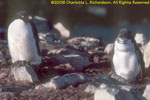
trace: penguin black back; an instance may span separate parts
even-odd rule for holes
[[[31,20],[30,22],[32,28],[33,34],[33,35],[35,39],[37,50],[39,56],[41,56],[41,53],[39,45],[39,38],[37,30],[35,25]]]

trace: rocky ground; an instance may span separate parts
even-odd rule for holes
[[[0,95],[0,99],[10,100],[26,100],[24,99],[31,100],[93,100],[93,95],[88,93],[85,93],[84,91],[88,84],[88,83],[79,84],[75,86],[71,86],[71,85],[63,89],[57,89],[53,91],[50,90],[45,88],[36,89],[34,88],[38,85],[32,85],[32,86],[24,84],[20,82],[16,82],[14,79],[13,75],[11,73],[11,60],[8,49],[7,42],[3,41],[1,41],[0,44],[0,49],[3,54],[3,58],[4,57],[0,63],[0,83],[2,87],[0,87],[1,89]],[[74,50],[69,48],[69,45],[68,48],[69,50],[64,49],[64,52],[62,49],[62,54],[60,52],[59,54],[63,55],[66,53],[66,54],[70,52],[72,53],[74,52],[78,53],[82,55],[88,56],[89,64],[82,70],[76,70],[75,68],[71,67],[67,67],[67,64],[61,64],[55,60],[53,60],[56,56],[57,54],[50,54],[48,51],[48,47],[45,51],[45,49],[43,49],[43,60],[39,70],[38,69],[37,73],[41,81],[41,83],[40,84],[45,82],[47,80],[57,75],[64,75],[70,73],[83,73],[88,75],[94,77],[98,76],[102,74],[107,74],[110,72],[110,68],[109,63],[106,59],[102,58],[104,56],[103,49],[104,51],[104,46],[99,46],[98,48],[102,49],[96,54],[94,52],[95,47],[93,50],[93,54],[90,54],[83,50],[84,52],[79,51],[81,50]],[[75,63],[78,64],[78,63],[79,62]],[[44,45],[43,43],[42,46]],[[46,44],[49,45],[51,44]]]
[[[110,61],[109,56],[104,53],[105,46],[103,43],[101,38],[96,39],[91,37],[81,37],[66,39],[61,38],[63,33],[55,34],[56,30],[52,30],[54,31],[43,33],[45,34],[39,34],[40,41],[42,49],[42,63],[38,69],[35,69],[36,72],[40,81],[39,83],[32,84],[28,84],[21,82],[16,82],[12,73],[11,72],[11,58],[9,53],[7,41],[1,40],[0,43],[0,100],[94,100],[94,94],[89,92],[85,92],[90,83],[94,80],[99,80],[97,78],[104,75],[109,77],[111,74],[111,65]],[[140,79],[130,85],[135,87],[139,91],[140,97],[143,93],[145,88],[150,82],[150,77],[146,76],[143,80]],[[104,81],[105,85],[109,83],[108,89],[111,90],[112,87],[110,86],[111,82],[113,83],[110,78],[102,79],[100,77],[100,81]],[[126,90],[117,87],[117,91],[124,91]],[[130,88],[127,93],[132,95]],[[51,84],[52,81],[56,84]],[[120,93],[120,92],[115,92],[115,94]],[[117,100],[122,100],[124,99],[114,99]],[[131,98],[130,100],[137,100]],[[114,84],[120,84],[119,82]],[[93,89],[89,89],[90,92]],[[138,99],[141,100],[146,100],[144,99]],[[128,100],[129,98],[123,100]],[[125,86],[127,89],[129,88]],[[41,25],[43,24],[38,24]]]
[[[85,88],[88,86],[88,82],[86,82],[82,84],[78,84],[75,86],[70,85],[62,89],[51,90],[43,87],[44,88],[36,89],[36,87],[40,84],[41,84],[45,82],[49,79],[57,75],[64,75],[70,73],[80,73],[88,75],[94,78],[95,78],[101,75],[110,75],[110,64],[109,60],[106,59],[106,54],[104,54],[104,46],[100,44],[99,44],[94,47],[87,50],[86,50],[85,46],[79,45],[75,45],[79,48],[71,47],[66,42],[65,45],[67,47],[61,49],[57,49],[55,44],[52,46],[56,47],[52,49],[55,51],[53,53],[49,50],[52,45],[52,44],[46,44],[50,47],[45,47],[44,43],[42,43],[43,48],[43,60],[39,70],[36,71],[41,81],[41,83],[32,85],[27,85],[20,82],[16,82],[14,79],[13,75],[11,73],[11,61],[8,49],[7,42],[1,40],[0,45],[0,49],[3,55],[2,54],[0,65],[0,93],[0,99],[3,100],[91,100],[95,99],[93,94],[84,92]],[[58,54],[61,55],[72,54],[70,53],[74,53],[79,54],[88,58],[89,62],[86,67],[81,70],[76,70],[78,69],[74,68],[73,64],[68,65],[67,63],[71,63],[69,62],[65,63],[61,63],[60,59],[56,59]],[[131,84],[135,86],[140,90],[142,94],[145,87],[149,82],[150,78],[145,76],[144,80],[140,81],[140,80],[136,83]],[[71,42],[74,47],[75,43]],[[80,51],[81,47],[83,47],[82,50],[81,49]],[[78,64],[78,61],[77,63],[74,64]],[[81,42],[82,41],[78,42],[81,43]]]

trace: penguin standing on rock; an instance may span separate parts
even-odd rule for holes
[[[17,13],[15,18],[13,22],[11,22],[8,28],[8,43],[10,54],[12,59],[12,63],[14,63],[18,61],[24,61],[28,63],[36,65],[40,65],[41,63],[41,58],[42,60],[41,53],[39,39],[37,31],[35,26],[33,22],[32,21],[32,17],[26,11],[22,11]]]
[[[127,81],[133,81],[140,75],[142,78],[143,74],[142,76],[144,69],[144,64],[143,57],[141,52],[137,46],[135,41],[133,37],[131,35],[130,31],[124,28],[122,29],[121,29],[117,38],[114,44],[114,52],[112,61],[113,63],[113,69],[115,73],[115,75],[116,75],[121,78]]]

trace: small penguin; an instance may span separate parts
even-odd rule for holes
[[[10,54],[12,59],[12,63],[14,63],[18,61],[25,61],[32,64],[36,65],[40,65],[41,63],[41,58],[42,60],[41,53],[39,39],[37,31],[35,26],[33,22],[32,21],[32,16],[30,16],[28,12],[24,11],[22,11],[17,13],[15,18],[13,22],[11,22],[8,28],[8,43]]]
[[[143,56],[141,52],[136,44],[136,43],[129,30],[125,28],[121,29],[117,38],[114,44],[114,52],[112,62],[113,60],[113,69],[116,75],[124,79],[125,80],[130,81],[134,81],[138,76],[139,74],[142,77],[143,76],[144,66]]]

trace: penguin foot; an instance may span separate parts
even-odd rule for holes
[[[12,68],[15,67],[28,66],[32,66],[33,68],[38,65],[35,65],[30,62],[28,62],[24,60],[19,60],[17,61],[11,64],[13,65],[11,66]]]
[[[126,83],[128,84],[129,82],[123,78],[113,73],[111,76],[111,78],[113,78],[119,81],[119,82]]]

